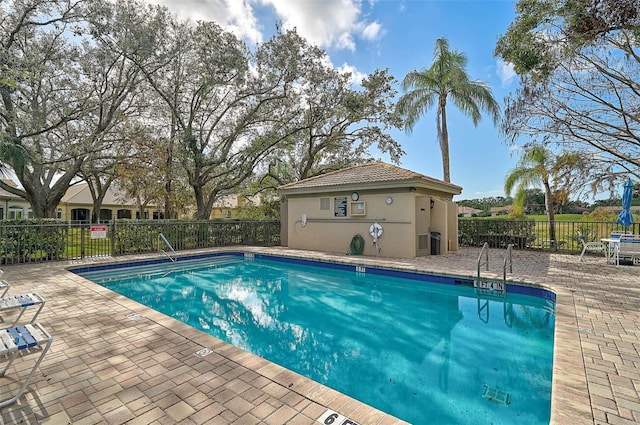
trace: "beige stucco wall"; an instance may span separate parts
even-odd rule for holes
[[[29,212],[31,209],[30,203],[25,200],[21,199],[16,199],[12,198],[10,199],[2,199],[0,202],[0,208],[2,208],[2,220],[8,220],[10,216],[9,214],[11,210],[19,211],[23,220],[29,218]]]
[[[456,251],[459,249],[458,240],[458,207],[456,203],[452,202],[447,202],[447,212],[448,216],[447,219],[448,233],[447,237],[448,249],[452,251]]]
[[[439,231],[442,237],[441,254],[447,253],[447,239],[453,230],[448,222],[449,210],[456,205],[441,196],[400,187],[397,191],[385,190],[358,191],[359,199],[355,203],[351,199],[351,191],[339,191],[299,195],[287,195],[288,216],[286,233],[289,247],[299,249],[305,249],[347,254],[352,238],[358,233],[366,240],[363,255],[376,256],[376,248],[369,233],[369,227],[376,221],[385,229],[379,241],[380,255],[388,257],[412,258],[419,255],[430,255],[430,231]],[[335,198],[346,198],[347,212],[345,217],[336,217]],[[352,208],[358,203],[364,203],[365,215],[360,215]],[[419,250],[419,235],[423,235],[423,242],[427,241],[426,249]],[[321,209],[321,198],[328,198],[328,209]],[[388,196],[394,200],[390,205],[386,201]],[[434,208],[430,207],[430,199],[434,199]],[[454,220],[457,234],[457,215]],[[307,222],[303,223],[303,213]]]

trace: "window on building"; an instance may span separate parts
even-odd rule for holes
[[[87,223],[89,222],[90,212],[88,209],[84,208],[77,208],[71,210],[71,220],[75,222]]]
[[[132,217],[132,215],[131,210],[125,209],[119,209],[117,212],[117,218],[120,219],[131,219]]]
[[[99,218],[100,221],[103,222],[107,222],[112,220],[112,216],[113,214],[112,210],[108,209],[100,209]]]
[[[8,216],[9,220],[19,220],[23,218],[23,208],[15,206],[10,206],[8,210]]]
[[[62,219],[63,214],[62,209],[58,208],[60,209],[57,209],[56,216],[57,219]]]

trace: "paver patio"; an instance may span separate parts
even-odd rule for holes
[[[67,267],[99,262],[130,261],[142,256],[4,266],[5,278],[13,285],[9,293],[37,292],[46,299],[46,305],[38,319],[54,336],[54,343],[27,391],[15,404],[0,410],[0,416],[5,424],[301,424],[313,424],[329,408],[361,424],[399,424],[403,422],[310,380],[234,347],[68,272]],[[542,286],[557,293],[555,345],[551,423],[556,424],[634,424],[640,422],[640,329],[640,266],[608,266],[602,256],[586,256],[582,264],[575,255],[515,250],[513,257],[513,273],[508,276],[509,280]],[[467,248],[445,255],[408,260],[334,255],[281,248],[256,248],[238,247],[242,250],[416,270],[465,276],[475,276],[479,248]],[[491,249],[489,276],[501,277],[504,252]],[[1,395],[13,385],[10,372],[0,383]],[[207,348],[211,353],[201,357],[194,353]],[[28,367],[30,363],[17,361],[17,367]]]

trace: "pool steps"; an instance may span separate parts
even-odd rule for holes
[[[137,265],[109,270],[109,277],[99,279],[103,282],[118,280],[124,278],[149,278],[160,275],[165,277],[173,273],[194,269],[194,266],[205,268],[215,268],[235,263],[239,263],[244,261],[243,257],[235,256],[217,256],[207,258],[182,261],[160,263],[153,265]],[[91,280],[91,274],[103,274],[105,270],[94,270],[96,271],[83,273],[83,276]]]

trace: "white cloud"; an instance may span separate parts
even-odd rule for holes
[[[497,59],[497,72],[500,79],[503,87],[509,86],[517,76],[516,72],[515,72],[513,64],[505,62],[501,59]]]
[[[263,41],[262,27],[254,7],[270,7],[286,29],[296,28],[298,33],[314,44],[324,48],[333,48],[355,50],[357,36],[369,41],[379,39],[383,33],[382,25],[376,21],[370,22],[363,15],[363,0],[357,0],[181,0],[144,0],[149,3],[164,5],[183,19],[214,21],[238,36],[254,43]],[[375,1],[369,1],[369,7],[373,7]],[[273,23],[269,23],[271,29]]]
[[[244,1],[232,0],[225,0],[227,5],[227,9],[230,15],[227,24],[227,28],[237,36],[242,38],[246,38],[253,42],[262,42],[262,34],[257,19],[253,13],[252,7]]]
[[[305,37],[312,43],[324,47],[334,47],[355,50],[354,33],[361,34],[368,24],[359,20],[362,5],[360,0],[320,0],[310,1],[288,0],[262,0],[263,4],[270,4],[282,20],[285,28],[297,28],[298,33]]]
[[[151,4],[158,4],[166,7],[177,15],[180,19],[189,19],[193,21],[214,21],[237,36],[245,39],[253,43],[261,42],[263,38],[260,30],[260,26],[254,14],[251,4],[255,0],[145,0]]]
[[[266,7],[272,8],[275,15],[282,23],[285,29],[296,28],[297,32],[311,43],[324,48],[333,48],[355,50],[357,37],[369,41],[379,39],[384,33],[382,25],[376,21],[370,22],[362,17],[363,0],[188,0],[144,0],[151,4],[159,4],[165,6],[182,19],[214,21],[237,36],[251,43],[259,43],[263,41],[263,25],[273,28],[273,23],[260,22],[257,9]],[[360,84],[365,75],[352,66],[344,64],[338,70],[352,72],[352,83]],[[369,6],[372,7],[375,1],[369,0]]]
[[[372,22],[366,26],[362,32],[363,39],[364,38],[368,40],[374,40],[378,38],[381,34],[381,29],[382,29],[381,25],[377,22]]]
[[[337,69],[338,71],[344,73],[351,73],[351,84],[356,85],[361,85],[362,82],[368,75],[359,71],[353,66],[346,64],[344,64]]]

